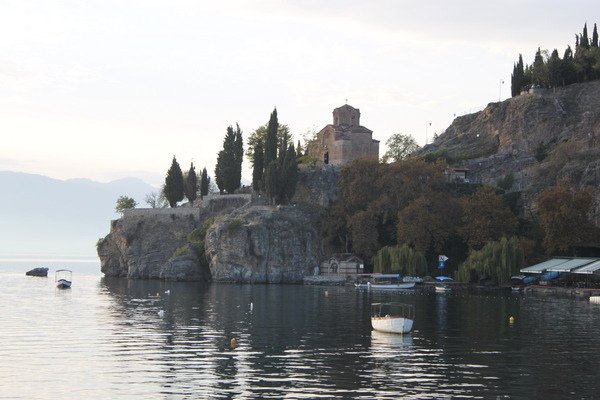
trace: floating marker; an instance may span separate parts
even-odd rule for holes
[[[508,321],[510,325],[514,324],[514,317],[512,316],[510,316]]]
[[[253,302],[251,302],[250,305],[250,311],[254,310],[253,309]]]

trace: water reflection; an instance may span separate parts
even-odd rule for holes
[[[581,301],[521,296],[452,294],[440,296],[420,292],[370,293],[343,287],[313,287],[274,285],[220,285],[80,277],[71,291],[56,291],[50,281],[32,281],[16,276],[2,276],[8,284],[0,301],[5,312],[0,313],[0,381],[13,382],[21,398],[293,398],[326,396],[352,398],[493,398],[506,395],[519,398],[592,398],[598,388],[599,359],[588,348],[600,331],[600,308]],[[416,317],[412,334],[403,336],[373,332],[370,325],[370,303],[394,300],[415,305]],[[13,301],[25,292],[29,293],[27,301]],[[231,348],[230,339],[235,338],[239,346]],[[513,325],[507,323],[510,315],[516,317]],[[44,307],[54,312],[39,313]],[[63,377],[76,377],[76,383]],[[63,319],[55,318],[59,309]]]

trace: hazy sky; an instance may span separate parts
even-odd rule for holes
[[[529,64],[537,47],[564,50],[583,26],[600,20],[600,12],[588,1],[432,1],[372,0],[237,1],[145,0],[54,1],[0,0],[0,169],[43,174],[56,178],[84,177],[104,181],[133,175],[156,185],[162,181],[174,154],[186,170],[191,160],[211,173],[227,126],[238,122],[246,135],[265,122],[276,105],[281,123],[288,123],[297,141],[307,130],[318,129],[331,122],[333,109],[347,102],[361,110],[361,122],[383,143],[393,133],[411,134],[423,145],[425,137],[444,130],[456,115],[476,111],[499,98],[502,78],[502,99],[510,94],[510,72],[519,52]],[[247,164],[244,175],[250,177]]]

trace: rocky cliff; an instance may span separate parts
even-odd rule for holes
[[[321,239],[309,214],[302,207],[292,206],[284,207],[252,206],[234,212],[219,220],[210,228],[206,236],[206,253],[210,261],[211,274],[214,281],[267,283],[299,283],[305,275],[311,274],[320,261]]]
[[[101,271],[107,276],[127,277],[135,279],[202,280],[246,282],[298,283],[317,266],[320,259],[321,241],[310,212],[300,206],[278,207],[259,205],[264,200],[260,198],[252,200],[250,196],[216,196],[202,202],[196,207],[180,207],[173,209],[137,209],[129,211],[121,218],[112,222],[110,234],[98,242],[97,248],[101,263]]]
[[[522,191],[526,199],[531,202],[537,192],[561,179],[566,179],[577,185],[599,185],[600,153],[598,148],[600,137],[600,80],[591,83],[576,84],[554,90],[548,89],[535,94],[525,94],[497,103],[490,103],[483,111],[459,117],[432,144],[425,147],[421,153],[427,157],[447,159],[451,165],[468,167],[467,177],[472,181],[495,185],[510,177],[509,191]]]

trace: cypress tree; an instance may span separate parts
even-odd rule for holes
[[[265,169],[264,176],[263,175],[265,192],[269,197],[271,199],[271,203],[274,203],[278,193],[278,174],[277,161],[273,160]]]
[[[589,42],[587,30],[587,23],[584,24],[583,32],[580,38],[579,42],[579,46],[580,46],[587,49],[590,47]]]
[[[256,143],[253,156],[254,156],[253,173],[252,186],[254,191],[260,192],[262,185],[263,181],[264,161],[264,156],[262,140]]]
[[[276,107],[271,114],[267,127],[267,132],[265,144],[264,155],[264,162],[265,166],[269,166],[271,162],[277,159],[277,133],[279,124],[278,123],[277,112]]]
[[[189,201],[192,206],[194,201],[197,197],[198,187],[198,181],[197,177],[193,163],[192,162],[190,168],[185,177],[184,192],[185,196]]]
[[[208,195],[209,188],[209,184],[210,180],[207,174],[207,171],[205,167],[204,167],[202,171],[201,177],[200,190],[201,198],[204,196]]]
[[[291,143],[288,148],[287,152],[285,156],[284,166],[283,170],[281,174],[283,178],[282,181],[283,197],[286,202],[290,202],[293,197],[294,196],[298,180],[298,170],[297,166],[296,153],[293,143]]]
[[[243,158],[244,153],[243,146],[243,141],[242,132],[238,124],[236,124],[235,136],[233,149],[234,167],[233,174],[234,172],[233,180],[234,190],[241,186],[241,178]]]
[[[562,82],[561,69],[561,65],[562,63],[558,54],[557,49],[554,49],[547,63],[548,77],[548,83],[550,87],[560,86]]]
[[[303,156],[301,144],[299,139],[297,145],[296,150],[296,154],[297,158],[301,158]]]
[[[178,201],[183,200],[184,196],[184,186],[183,175],[180,167],[174,155],[171,166],[168,171],[165,180],[164,193],[171,207],[176,207]]]
[[[593,47],[599,47],[599,42],[598,37],[597,26],[595,22],[594,26],[591,45]]]
[[[228,126],[226,134],[223,144],[223,150],[220,151],[217,158],[217,164],[215,168],[215,176],[217,185],[221,193],[225,191],[231,195],[237,188],[239,188],[241,176],[241,162],[243,155],[243,150],[242,148],[241,156],[236,149],[236,134],[232,126]],[[239,167],[238,165],[237,158],[239,155]],[[241,142],[241,130],[239,134]],[[238,179],[238,170],[240,171]]]

